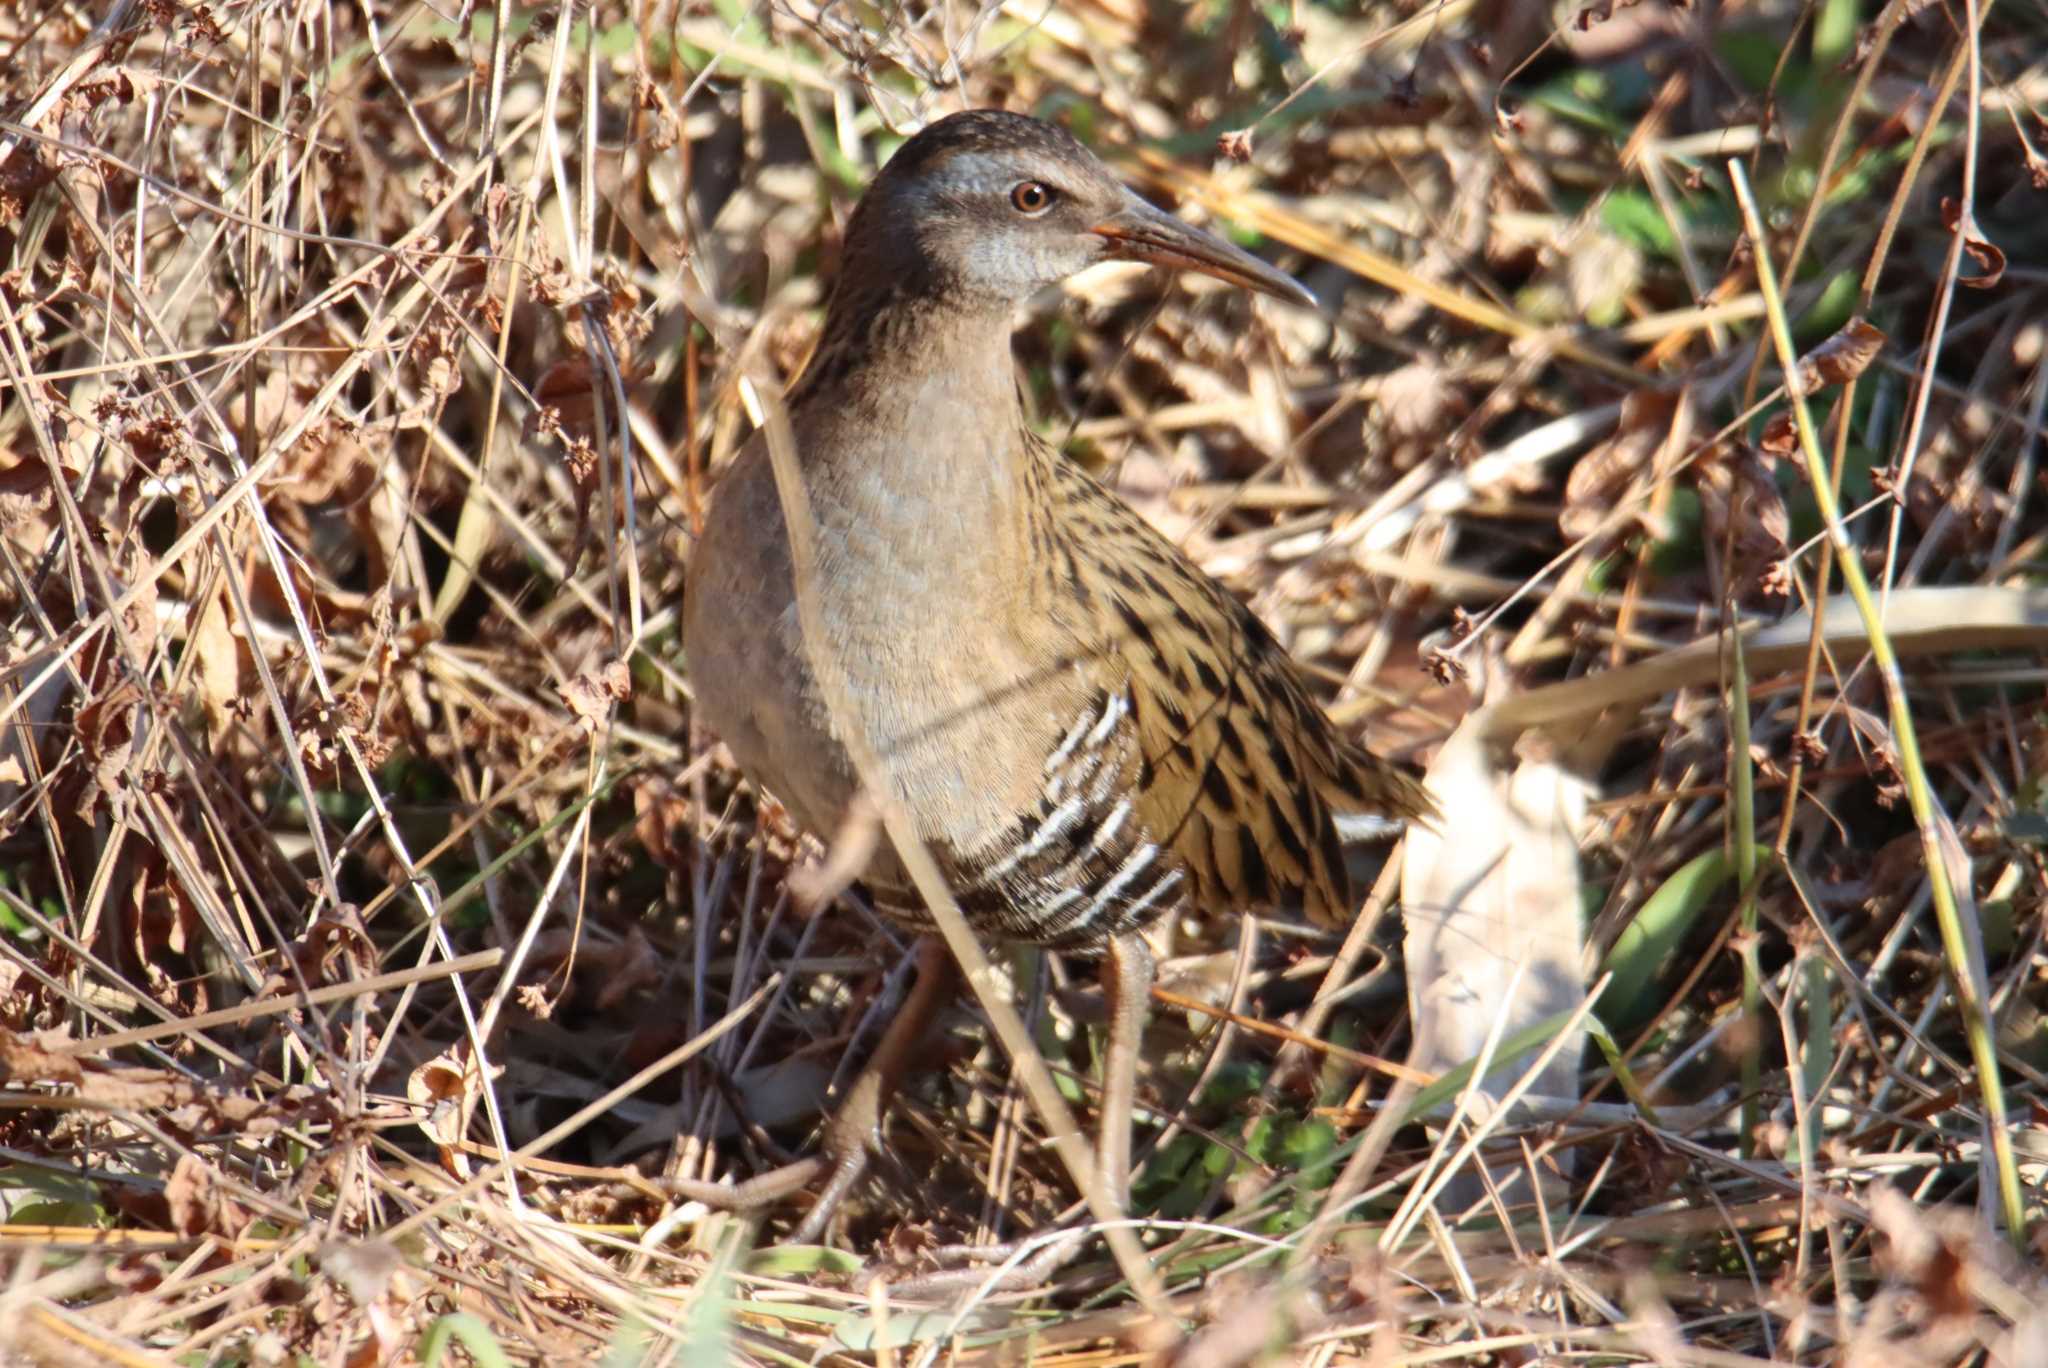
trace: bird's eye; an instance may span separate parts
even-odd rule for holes
[[[1025,181],[1014,186],[1010,193],[1010,203],[1019,213],[1035,216],[1041,214],[1050,208],[1056,197],[1056,192],[1048,185],[1035,181]]]

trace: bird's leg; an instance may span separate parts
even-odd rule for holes
[[[1096,1181],[1115,1198],[1118,1209],[1128,1211],[1132,1122],[1136,1096],[1136,1067],[1156,969],[1154,958],[1142,936],[1132,931],[1109,940],[1100,971],[1109,1013],[1096,1141]],[[915,1301],[944,1298],[973,1291],[1016,1292],[1039,1286],[1086,1247],[1087,1230],[1068,1233],[1046,1245],[1016,1267],[992,1274],[985,1265],[1016,1255],[1029,1240],[1013,1240],[994,1247],[961,1247],[940,1251],[943,1262],[969,1258],[982,1266],[951,1267],[889,1286],[891,1295]]]
[[[1096,1165],[1099,1182],[1120,1209],[1128,1210],[1132,1121],[1135,1105],[1136,1067],[1156,969],[1152,953],[1141,935],[1134,931],[1112,937],[1102,962],[1101,974],[1108,1010],[1108,1027],[1097,1137]]]
[[[884,1111],[911,1056],[955,984],[955,964],[943,941],[928,936],[918,943],[915,981],[902,1006],[826,1128],[819,1156],[804,1158],[732,1186],[685,1179],[664,1179],[661,1185],[673,1195],[724,1210],[748,1211],[779,1202],[825,1177],[824,1187],[792,1238],[794,1243],[816,1243],[836,1209],[867,1169],[870,1147]]]
[[[952,954],[941,939],[929,935],[918,942],[915,981],[903,1005],[825,1132],[824,1150],[830,1161],[830,1175],[824,1189],[794,1235],[795,1244],[816,1243],[835,1210],[865,1172],[884,1109],[895,1091],[909,1059],[956,984],[957,972]]]

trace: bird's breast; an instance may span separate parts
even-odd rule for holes
[[[812,576],[820,627],[845,689],[844,712],[834,712],[798,617],[786,529],[764,446],[751,443],[720,481],[703,540],[692,559],[684,637],[701,718],[728,744],[745,772],[787,804],[803,824],[823,836],[835,831],[859,788],[852,751],[871,749],[892,796],[907,809],[921,836],[945,850],[983,846],[1037,796],[1044,754],[1087,697],[1088,682],[1020,620],[1030,613],[1021,538],[997,485],[999,462],[988,459],[920,471],[887,459],[891,439],[870,430],[871,451],[855,451],[834,434],[798,427],[798,441],[834,441],[840,458],[823,467],[807,462],[806,485],[816,530]]]

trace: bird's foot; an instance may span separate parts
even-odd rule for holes
[[[744,1213],[775,1205],[812,1185],[826,1170],[830,1161],[821,1155],[797,1160],[737,1184],[727,1184],[677,1177],[655,1177],[648,1181],[672,1198],[698,1202],[713,1209]]]
[[[996,1245],[958,1245],[941,1247],[932,1254],[941,1267],[933,1271],[888,1284],[891,1299],[918,1302],[935,1302],[1000,1294],[1012,1294],[1040,1289],[1058,1271],[1074,1260],[1085,1246],[1091,1233],[1083,1228],[1024,1238]]]
[[[919,945],[916,980],[874,1053],[825,1130],[820,1156],[797,1160],[733,1186],[677,1177],[654,1180],[671,1196],[728,1211],[749,1212],[780,1203],[822,1182],[823,1189],[790,1240],[794,1244],[818,1244],[841,1203],[866,1173],[885,1105],[894,1093],[905,1066],[954,984],[954,964],[942,941],[928,937]]]
[[[715,1184],[692,1178],[655,1178],[652,1183],[674,1198],[732,1212],[755,1212],[785,1202],[823,1182],[823,1188],[788,1243],[810,1246],[820,1242],[834,1214],[868,1169],[868,1152],[864,1143],[854,1143],[850,1149],[837,1149],[827,1143],[824,1154],[790,1162],[737,1184]],[[833,1131],[852,1108],[847,1108],[834,1117]]]
[[[817,1197],[789,1242],[810,1245],[820,1241],[838,1207],[868,1170],[869,1144],[879,1122],[882,1089],[863,1076],[845,1105],[834,1116],[827,1130],[822,1155],[799,1159],[734,1185],[672,1177],[653,1180],[670,1197],[699,1202],[718,1210],[746,1213],[777,1205],[823,1183]]]

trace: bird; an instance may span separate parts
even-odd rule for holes
[[[1017,306],[1082,269],[1112,259],[1196,272],[1309,309],[1317,302],[1303,286],[1257,257],[1148,203],[1063,128],[1021,113],[973,109],[935,120],[896,149],[851,211],[819,342],[785,398],[790,437],[814,524],[815,620],[844,677],[846,709],[833,717],[798,616],[790,543],[764,433],[755,433],[720,476],[684,572],[683,644],[696,717],[727,746],[743,774],[816,834],[838,832],[862,794],[854,754],[869,753],[977,937],[1099,958],[1111,1015],[1096,1143],[1098,1174],[1119,1200],[1126,1196],[1136,1060],[1155,967],[1142,932],[1177,907],[1226,912],[1292,911],[1332,924],[1355,914],[1343,847],[1351,835],[1382,835],[1435,811],[1419,780],[1341,733],[1314,700],[1296,663],[1255,615],[1120,498],[1032,430],[1018,387],[1010,343]],[[952,986],[950,957],[895,848],[881,840],[862,876],[876,908],[923,938],[914,988],[826,1129],[820,1153],[738,1184],[678,1181],[678,1193],[728,1207],[756,1207],[823,1185],[795,1238],[812,1243],[862,1175],[890,1092]]]

